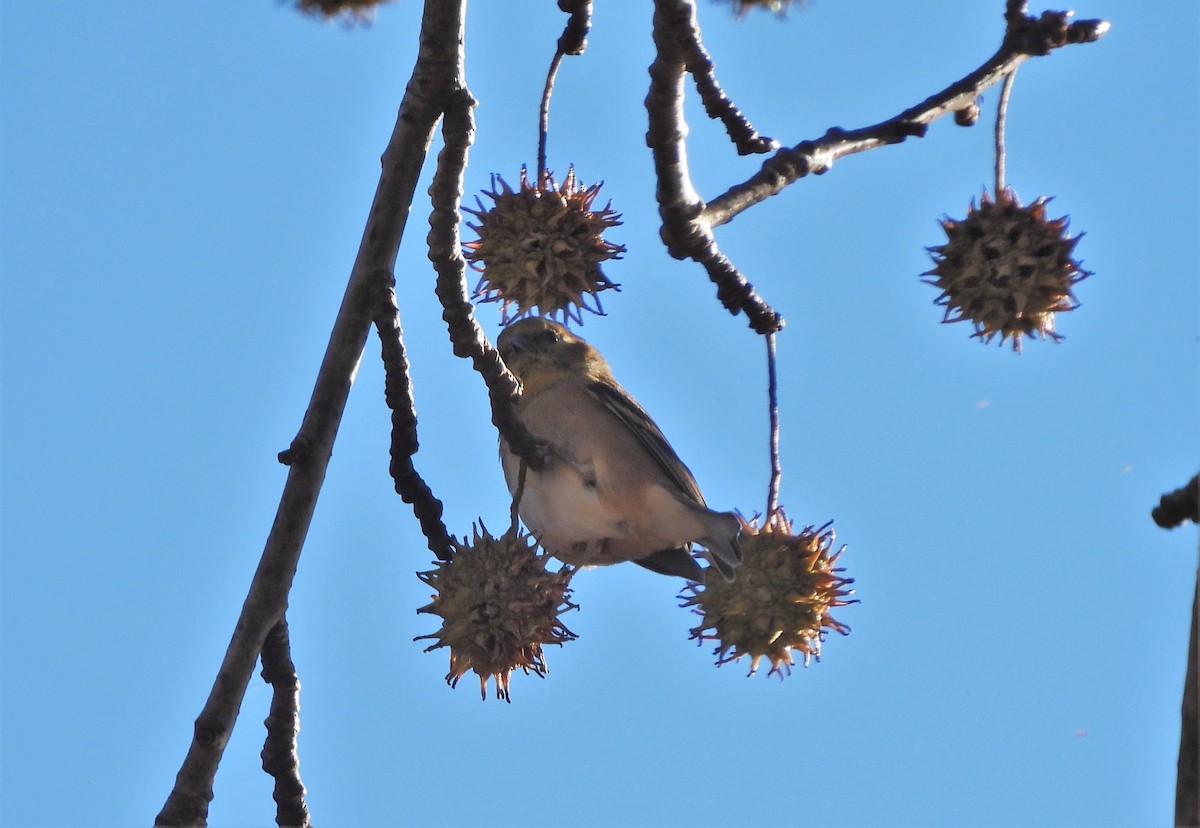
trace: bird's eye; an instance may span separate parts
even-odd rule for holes
[[[539,332],[535,335],[534,340],[537,346],[543,349],[554,345],[560,341],[561,337],[558,331],[551,329],[546,329]]]

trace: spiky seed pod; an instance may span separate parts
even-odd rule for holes
[[[369,21],[373,19],[376,7],[391,0],[297,0],[297,5],[302,13],[314,15],[321,15],[328,19],[342,15],[351,22],[358,21]]]
[[[936,265],[922,279],[943,291],[934,303],[946,306],[943,323],[970,320],[976,329],[974,335],[987,344],[999,333],[1001,345],[1011,336],[1014,351],[1021,351],[1021,336],[1062,339],[1054,330],[1055,314],[1079,307],[1072,290],[1073,285],[1091,274],[1071,257],[1080,236],[1066,236],[1068,218],[1048,219],[1045,211],[1049,199],[1042,196],[1026,207],[1021,205],[1013,191],[1005,188],[993,202],[985,190],[977,209],[973,201],[964,220],[944,219],[941,224],[948,237],[948,243],[928,249]]]
[[[744,524],[741,545],[744,559],[731,583],[717,577],[706,577],[706,584],[688,583],[682,604],[702,616],[703,621],[691,630],[691,638],[700,642],[716,640],[717,666],[751,656],[749,676],[754,674],[765,655],[773,665],[767,675],[791,673],[794,650],[802,654],[805,667],[813,656],[819,660],[822,642],[828,629],[846,635],[851,630],[829,614],[831,609],[851,603],[853,579],[842,577],[843,569],[834,566],[845,547],[832,551],[836,537],[830,523],[815,529],[810,525],[797,535],[781,508],[766,518],[760,529],[757,520]]]
[[[472,297],[482,302],[501,302],[503,324],[521,318],[537,308],[540,315],[581,322],[580,308],[603,315],[598,295],[602,290],[620,288],[602,273],[600,264],[619,257],[626,249],[603,239],[604,231],[621,223],[610,203],[600,210],[591,209],[602,185],[596,184],[586,187],[578,183],[573,166],[560,187],[547,173],[536,185],[530,183],[523,166],[518,188],[514,191],[500,176],[493,176],[493,190],[485,193],[494,203],[488,210],[477,196],[478,210],[466,210],[478,219],[478,224],[468,224],[480,237],[464,245],[464,255],[474,269],[483,274]]]
[[[484,529],[475,528],[471,543],[455,541],[451,560],[437,563],[434,570],[417,573],[419,578],[436,590],[432,602],[417,611],[441,616],[443,625],[436,633],[418,638],[436,640],[425,652],[444,647],[450,647],[450,668],[445,680],[453,687],[468,669],[480,676],[481,697],[485,698],[488,679],[495,679],[497,697],[509,701],[509,680],[514,668],[544,676],[547,672],[542,646],[546,644],[561,644],[576,637],[559,619],[561,612],[578,607],[569,600],[569,582],[574,570],[567,566],[554,573],[545,568],[549,557],[538,553],[535,541],[525,533],[515,534],[510,530],[497,539]]]

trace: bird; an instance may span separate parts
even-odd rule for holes
[[[497,349],[505,364],[522,384],[514,413],[534,439],[544,462],[524,469],[524,483],[521,487],[522,461],[501,437],[500,455],[507,486],[516,499],[520,517],[543,548],[570,566],[589,567],[631,561],[652,571],[700,582],[705,573],[691,553],[693,542],[703,547],[710,566],[729,582],[742,558],[738,538],[743,523],[735,513],[709,510],[696,481],[650,416],[615,379],[600,351],[561,324],[543,317],[527,317],[511,324],[497,337]]]

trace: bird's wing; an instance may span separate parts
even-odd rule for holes
[[[646,411],[620,386],[610,381],[594,380],[588,384],[588,391],[598,399],[600,403],[634,434],[662,471],[677,488],[697,505],[707,507],[704,498],[692,474],[670,445],[665,437]]]

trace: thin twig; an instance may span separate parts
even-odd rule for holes
[[[213,780],[267,634],[283,617],[294,574],[328,464],[344,407],[369,331],[379,273],[392,271],[419,174],[455,70],[462,67],[464,1],[427,0],[423,14],[417,63],[402,102],[394,130],[381,162],[383,169],[361,243],[304,419],[296,438],[279,459],[290,467],[276,516],[228,648],[209,697],[195,723],[194,736],[172,790],[155,821],[159,825],[204,825],[206,821]]]
[[[1012,71],[1006,75],[1002,85],[997,110],[995,129],[995,183],[993,192],[996,199],[1000,199],[1006,188],[1006,153],[1005,140],[1007,112],[1012,87],[1017,69],[1015,66]]]
[[[275,779],[273,799],[277,804],[277,824],[281,826],[298,826],[306,828],[312,824],[305,798],[306,790],[300,776],[297,738],[299,730],[299,708],[300,684],[291,656],[288,626],[285,616],[274,626],[265,639],[262,650],[262,679],[272,686],[273,692],[269,715],[264,723],[267,729],[267,735],[261,755],[263,769]]]
[[[556,44],[556,51],[547,74],[540,105],[537,180],[538,186],[542,184],[548,174],[546,156],[546,146],[548,131],[549,107],[556,76],[564,55],[579,55],[586,49],[586,38],[591,25],[592,7],[592,0],[559,0],[558,5],[560,9],[570,15],[565,27]]]
[[[768,372],[769,425],[770,429],[769,444],[771,471],[765,520],[769,521],[778,509],[779,493],[782,471],[779,446],[780,426],[778,403],[776,340],[774,332],[765,336],[767,346]]]
[[[541,100],[539,122],[538,154],[537,165],[537,184],[539,188],[548,176],[546,153],[550,101],[555,79],[564,54],[558,49],[553,58],[546,79]]]
[[[716,78],[714,64],[702,41],[700,29],[694,14],[689,14],[686,25],[680,25],[675,29],[676,35],[683,39],[686,56],[685,65],[695,84],[708,118],[720,120],[739,155],[762,154],[778,148],[778,141],[760,135],[742,112],[725,93]],[[681,14],[678,19],[682,22],[684,18]]]

